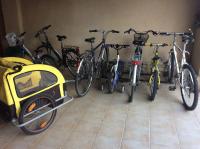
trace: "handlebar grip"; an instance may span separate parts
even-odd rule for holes
[[[119,31],[113,30],[112,29],[112,33],[121,33]]]
[[[20,34],[19,37],[23,37],[26,33],[27,32],[24,32]]]
[[[160,32],[159,35],[168,35],[167,32]]]
[[[125,31],[124,34],[128,33],[129,35],[131,30],[130,28],[129,30]]]
[[[43,27],[42,30],[46,30],[52,26],[50,25]]]
[[[169,45],[167,43],[163,43],[162,46],[164,47]]]
[[[94,30],[89,30],[89,32],[98,32],[98,30],[96,29]]]
[[[152,30],[152,33],[154,36],[159,34],[158,33],[158,32]]]
[[[130,45],[123,45],[123,49],[124,48],[130,47]]]

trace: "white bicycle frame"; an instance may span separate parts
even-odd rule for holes
[[[181,87],[182,85],[180,81],[180,77],[182,70],[182,68],[184,64],[188,64],[186,60],[186,54],[191,54],[187,51],[186,50],[187,46],[189,42],[189,41],[186,40],[186,41],[183,46],[183,48],[181,48],[177,45],[176,41],[176,37],[178,33],[177,33],[172,36],[174,36],[173,41],[173,51],[175,58],[175,64],[177,72],[178,77],[178,81]],[[177,48],[181,53],[181,62],[179,67],[179,64],[177,56]]]

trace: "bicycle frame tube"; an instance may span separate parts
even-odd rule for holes
[[[185,64],[187,64],[185,55],[186,53],[186,48],[188,43],[186,42],[184,45],[183,49],[182,49],[177,45],[175,41],[173,43],[173,50],[175,58],[176,67],[178,75],[179,74],[180,74],[182,66]],[[181,57],[182,55],[181,60],[181,65],[180,63],[181,67],[179,65],[177,55],[177,50],[175,49],[178,49],[181,53]]]
[[[23,44],[22,46],[23,48],[32,59],[34,62],[36,60],[34,56],[32,54],[28,48],[25,48],[27,47]]]
[[[105,58],[103,57],[106,51],[104,50],[106,50],[106,46],[104,42],[103,41],[99,44],[100,45],[96,47],[98,47],[101,46],[101,50],[98,57],[98,62],[99,62]]]
[[[117,72],[119,63],[120,57],[118,53],[117,58],[117,62],[114,69],[115,71],[116,74]]]
[[[50,53],[52,51],[58,59],[60,62],[62,60],[61,55],[58,51],[54,49],[50,42],[49,43],[49,40],[47,44],[50,50]]]

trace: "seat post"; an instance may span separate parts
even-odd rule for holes
[[[93,49],[93,45],[91,41],[91,49]]]
[[[62,39],[61,41],[61,49],[63,49],[64,48]]]

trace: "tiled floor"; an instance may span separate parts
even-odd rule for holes
[[[155,101],[151,102],[146,99],[148,94],[146,85],[143,82],[139,87],[134,96],[134,101],[130,104],[126,103],[127,99],[127,94],[124,93],[104,94],[98,90],[92,89],[89,94],[82,98],[77,98],[72,102],[59,110],[56,120],[49,129],[40,135],[30,136],[25,135],[17,128],[9,124],[2,121],[0,123],[0,148],[13,149],[13,148],[26,149],[26,148],[31,149],[196,149],[200,148],[200,106],[195,111],[191,112],[185,111],[181,103],[181,97],[179,91],[171,92],[168,91],[168,85],[161,85]],[[75,94],[72,91],[71,94]]]

